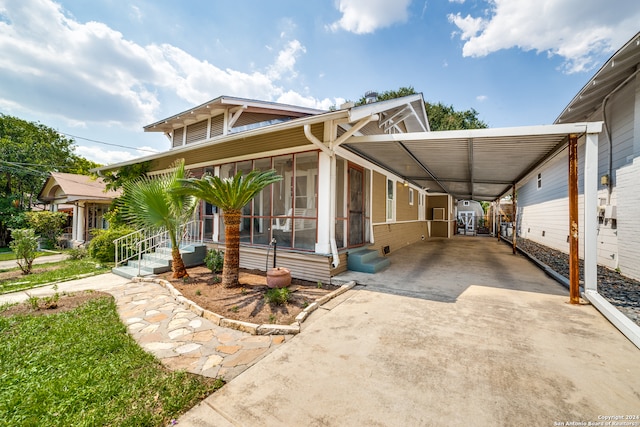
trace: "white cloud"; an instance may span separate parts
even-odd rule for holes
[[[78,125],[97,124],[126,127],[136,129],[155,120],[167,100],[181,99],[195,105],[224,94],[275,101],[284,91],[277,81],[297,75],[296,60],[307,51],[298,40],[284,41],[281,50],[274,49],[274,62],[261,71],[247,72],[230,69],[222,69],[207,61],[199,59],[179,48],[168,44],[152,44],[143,46],[126,39],[123,34],[99,22],[82,23],[69,16],[60,5],[50,0],[1,0],[0,8],[0,105],[13,106],[47,120],[61,120]],[[136,7],[132,7],[132,12],[140,12]]]
[[[477,101],[482,102],[486,101],[489,98],[485,95],[478,95],[476,98]]]
[[[377,29],[387,27],[396,23],[405,22],[408,18],[408,6],[412,0],[397,0],[393,1],[385,0],[338,0],[338,9],[342,14],[342,18],[326,27],[333,31],[344,30],[358,34],[374,33]]]
[[[275,63],[269,68],[268,73],[270,79],[277,80],[283,77],[283,75],[288,74],[292,77],[296,77],[297,75],[295,68],[296,61],[299,55],[306,52],[306,49],[297,39],[289,42],[285,48],[279,52]]]
[[[481,16],[475,17],[470,15],[450,14],[448,20],[458,27],[461,40],[465,41],[463,48],[463,57],[482,57],[503,49],[517,48],[527,51],[545,52],[551,56],[561,56],[564,60],[563,70],[568,73],[587,71],[595,67],[599,56],[610,54],[625,43],[637,31],[640,20],[640,11],[636,0],[609,0],[605,7],[601,0],[518,0],[487,0],[488,8]]]
[[[130,11],[129,15],[132,19],[133,20],[141,23],[143,20],[143,16],[141,11],[140,8],[134,5],[130,5]]]

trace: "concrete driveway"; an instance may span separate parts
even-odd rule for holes
[[[339,279],[365,283],[309,318],[302,333],[257,363],[180,419],[180,425],[223,426],[482,426],[525,425],[548,426],[612,421],[603,417],[640,415],[640,351],[589,305],[569,306],[567,291],[521,256],[512,256],[510,247],[490,238],[458,237],[450,240],[433,239],[394,252],[389,269],[376,275],[347,274]]]

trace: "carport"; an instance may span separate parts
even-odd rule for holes
[[[570,250],[571,269],[570,286],[570,303],[579,304],[578,245],[578,233],[581,226],[584,231],[584,296],[637,346],[640,347],[640,337],[639,328],[606,301],[597,291],[597,217],[592,213],[597,211],[598,155],[598,136],[602,129],[602,122],[583,122],[562,124],[508,128],[404,133],[400,134],[354,136],[345,141],[343,146],[376,164],[395,173],[431,193],[447,193],[458,199],[469,199],[483,201],[498,201],[509,193],[515,194],[518,185],[527,181],[535,169],[551,159],[561,151],[569,147],[569,198]],[[584,138],[585,151],[584,168],[584,224],[578,224],[578,173],[577,145],[580,138]],[[513,250],[515,254],[516,233],[513,233]]]

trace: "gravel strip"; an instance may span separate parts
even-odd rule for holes
[[[597,269],[598,281],[598,292],[621,312],[634,322],[640,326],[640,282],[636,280],[626,277],[619,273],[602,266],[598,265]],[[567,278],[569,277],[569,255],[567,254],[526,239],[517,239],[517,247],[524,252],[536,258],[543,263],[559,274]],[[584,279],[583,261],[580,259],[580,280]]]

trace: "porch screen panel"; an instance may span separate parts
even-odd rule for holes
[[[272,185],[273,197],[272,207],[273,213],[272,226],[273,236],[277,241],[278,246],[283,247],[292,247],[293,225],[293,202],[292,198],[293,194],[293,155],[287,155],[273,158],[273,167],[276,171],[284,179]]]
[[[277,185],[278,184],[273,184],[262,190],[253,200],[253,214],[254,218],[252,231],[254,244],[268,245],[270,243],[271,235],[271,217],[271,193],[273,185]],[[265,159],[259,159],[254,162],[254,169],[262,171],[266,171],[271,169],[271,161],[270,157]]]
[[[294,184],[295,188],[294,227],[294,248],[310,250],[314,249],[316,240],[317,218],[317,206],[316,206],[318,182],[318,152],[297,154],[295,157],[295,179]]]
[[[240,241],[243,243],[251,243],[252,213],[251,211],[252,207],[252,203],[250,202],[244,206],[241,211],[240,234]],[[243,177],[250,173],[253,168],[252,161],[244,161],[236,163],[236,168],[235,173],[242,173]]]

